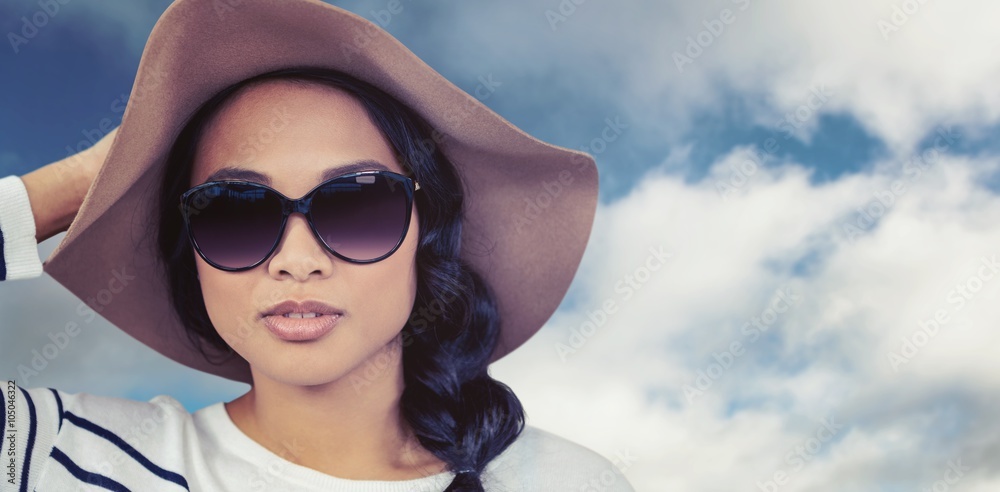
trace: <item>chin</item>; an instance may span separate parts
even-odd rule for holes
[[[347,377],[361,361],[356,361],[348,354],[340,354],[338,350],[319,344],[307,346],[288,346],[288,342],[270,341],[257,347],[253,354],[241,354],[250,364],[255,378],[261,376],[283,384],[303,386],[311,386],[329,383]]]
[[[344,377],[350,372],[350,368],[342,367],[331,367],[328,361],[326,365],[316,365],[305,362],[300,359],[294,358],[288,361],[277,361],[271,360],[261,363],[250,362],[254,378],[263,377],[285,385],[298,386],[312,386],[330,383],[338,380]]]

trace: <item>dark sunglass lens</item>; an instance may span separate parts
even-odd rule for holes
[[[281,204],[277,196],[262,189],[240,184],[227,184],[204,189],[189,200],[190,227],[196,244],[206,258],[225,268],[240,268],[249,266],[262,260],[277,240],[282,218]]]
[[[382,175],[363,175],[336,181],[318,190],[312,201],[312,221],[328,246],[345,257],[360,261],[367,261],[382,257],[392,251],[403,238],[408,221],[407,198],[407,188],[403,181]]]

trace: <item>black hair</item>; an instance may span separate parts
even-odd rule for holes
[[[211,360],[202,348],[204,342],[233,356],[238,356],[219,335],[208,317],[195,267],[194,251],[186,235],[178,206],[178,196],[189,188],[193,159],[204,126],[227,99],[250,84],[273,79],[323,84],[344,90],[358,100],[393,147],[402,164],[421,185],[414,199],[419,212],[419,241],[415,259],[418,273],[416,300],[411,315],[402,330],[402,361],[405,387],[400,398],[400,411],[422,445],[458,474],[445,491],[483,491],[480,475],[488,463],[515,441],[525,427],[523,406],[510,388],[489,376],[487,367],[499,336],[500,319],[496,298],[485,280],[460,255],[463,201],[461,177],[433,138],[435,130],[417,113],[377,87],[342,72],[318,67],[293,67],[260,74],[227,87],[201,105],[183,127],[169,152],[159,195],[158,252],[166,275],[171,301],[192,342]],[[427,309],[433,309],[434,317],[425,316]]]

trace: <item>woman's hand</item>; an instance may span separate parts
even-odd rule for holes
[[[78,212],[84,198],[102,165],[119,128],[115,128],[92,146],[78,153],[35,170],[21,177],[27,191],[36,225],[36,239],[39,243],[61,232],[66,231]]]

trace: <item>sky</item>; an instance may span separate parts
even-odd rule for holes
[[[591,448],[612,460],[638,491],[811,491],[1000,490],[1000,337],[1000,160],[1000,116],[999,3],[982,0],[704,1],[611,1],[401,2],[402,11],[388,16],[387,1],[332,2],[376,22],[455,84],[471,93],[484,75],[502,83],[484,104],[540,140],[594,154],[600,172],[600,201],[590,241],[568,295],[544,328],[520,349],[491,366],[491,375],[511,386],[525,406],[529,423]],[[69,155],[108,121],[119,124],[146,38],[168,1],[111,0],[62,4],[26,43],[0,46],[0,176],[20,174]],[[192,411],[242,394],[248,387],[174,364],[98,318],[41,370],[21,384],[146,400],[169,393]],[[0,283],[4,375],[13,375],[71,318],[79,301],[46,275],[35,279]],[[21,32],[40,10],[38,2],[3,2],[0,6],[0,33]],[[61,234],[38,246],[43,259],[56,248]]]

